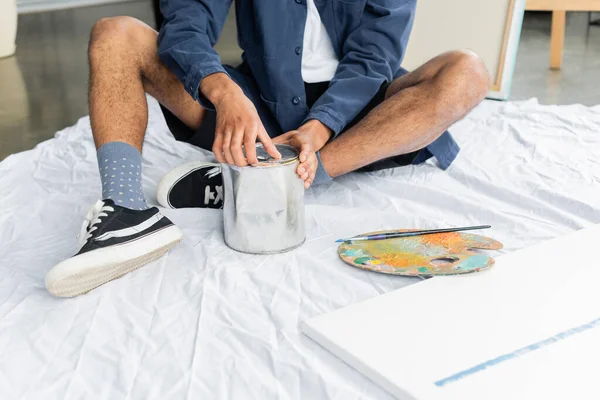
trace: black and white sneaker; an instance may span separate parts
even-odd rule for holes
[[[103,200],[96,203],[88,213],[83,222],[79,238],[82,248],[76,255],[60,263],[48,272],[45,280],[48,291],[58,297],[73,297],[87,292],[109,281],[120,277],[162,256],[182,239],[183,233],[155,207],[145,210],[133,210],[118,206],[111,200]]]
[[[220,164],[196,161],[179,166],[164,176],[158,186],[157,195],[158,202],[164,207],[169,208],[222,208],[223,204],[223,188]]]

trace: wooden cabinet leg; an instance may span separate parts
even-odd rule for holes
[[[552,21],[551,42],[550,68],[557,70],[561,69],[563,56],[563,51],[565,38],[566,16],[566,11],[553,11]]]

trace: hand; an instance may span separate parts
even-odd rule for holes
[[[217,73],[203,79],[200,88],[203,94],[215,105],[216,113],[216,125],[215,138],[212,149],[217,161],[243,167],[249,164],[254,165],[258,163],[255,144],[258,137],[270,157],[281,158],[281,154],[277,150],[271,139],[267,133],[253,104],[245,95],[238,85],[225,74]],[[242,146],[246,152],[246,158],[242,150]]]
[[[307,190],[314,180],[315,175],[318,165],[316,154],[327,142],[333,133],[328,127],[316,120],[311,120],[306,123],[296,130],[288,132],[274,139],[274,143],[288,144],[299,150],[299,164],[296,171],[298,175],[304,182],[304,186]]]

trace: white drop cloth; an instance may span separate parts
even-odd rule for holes
[[[44,290],[44,275],[53,265],[77,251],[75,238],[86,210],[100,195],[100,184],[88,117],[31,150],[9,157],[0,164],[0,399],[275,399],[389,399],[388,394],[298,332],[300,321],[415,282],[415,279],[375,274],[347,266],[337,258],[335,239],[368,231],[406,227],[426,228],[486,224],[494,226],[487,233],[503,242],[508,252],[600,222],[600,106],[540,106],[535,100],[516,103],[486,102],[451,129],[463,151],[448,172],[440,170],[432,163],[367,174],[352,174],[306,192],[308,241],[299,250],[281,255],[258,256],[239,254],[224,245],[220,210],[164,210],[183,231],[186,239],[165,258],[79,298],[64,300],[54,298]],[[209,158],[209,154],[187,144],[176,142],[169,134],[156,103],[151,101],[151,118],[144,150],[144,188],[149,202],[156,204],[155,189],[162,175],[185,161]],[[385,340],[396,346],[392,332],[383,332],[372,340]]]

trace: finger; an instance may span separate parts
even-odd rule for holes
[[[307,149],[305,149],[301,151],[299,158],[302,163],[306,162],[309,159],[311,151]]]
[[[305,139],[301,142],[300,149],[300,153],[299,158],[302,163],[306,162],[313,153],[312,149],[312,145]]]
[[[304,188],[306,189],[310,188],[311,184],[312,184],[312,180],[308,180],[304,181]]]
[[[310,171],[313,167],[313,159],[316,159],[316,157],[312,151],[303,150],[300,154],[300,159],[301,161],[300,165],[298,169],[300,174],[304,173],[306,171]]]
[[[309,159],[310,155],[312,152],[312,146],[311,145],[305,142],[301,144],[299,158],[302,163],[304,163]]]
[[[301,176],[306,173],[309,172],[310,172],[311,165],[309,161],[305,161],[307,162],[300,163],[297,169],[297,172],[299,176]]]
[[[300,178],[304,180],[305,180],[309,177],[311,172],[310,170],[311,168],[309,164],[307,163],[303,163],[301,164],[300,164],[297,170],[297,173]]]
[[[258,160],[256,154],[256,129],[252,135],[246,134],[244,141],[244,145],[246,156],[247,161],[250,165],[254,165],[258,164]]]
[[[314,160],[314,161],[310,167],[308,176],[304,181],[305,190],[306,189],[308,189],[312,184],[315,178],[317,165],[316,157],[315,155]]]
[[[231,144],[232,136],[232,131],[229,129],[224,132],[222,148],[224,157],[227,163],[231,165],[235,164],[234,161],[230,148]]]
[[[258,138],[269,155],[274,158],[279,159],[281,158],[281,154],[280,154],[272,140],[269,136],[264,128],[261,123],[258,132]]]
[[[315,154],[315,156],[312,159],[312,164],[310,170],[308,180],[312,183],[314,180],[318,166],[318,161]]]
[[[244,127],[237,129],[233,135],[232,138],[230,149],[232,155],[235,163],[237,166],[242,167],[247,166],[248,164],[242,150],[242,143],[244,136]]]
[[[222,142],[223,142],[222,138],[223,134],[216,134],[215,141],[214,139],[212,150],[215,156],[215,157],[219,163],[224,163],[225,159],[223,155]]]
[[[305,163],[301,163],[298,167],[297,172],[300,177],[304,180],[310,178],[314,178],[318,166],[318,162],[316,156],[313,152]]]

